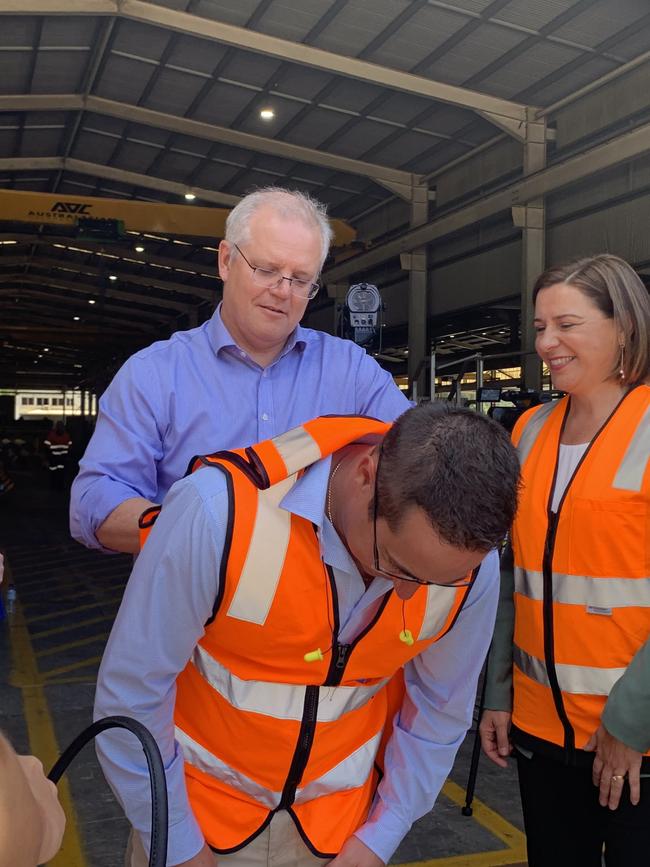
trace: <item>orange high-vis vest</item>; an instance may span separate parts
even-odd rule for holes
[[[564,748],[568,757],[583,747],[598,726],[609,692],[650,634],[650,387],[640,385],[627,393],[588,447],[567,488],[555,514],[550,511],[561,435],[569,408],[569,398],[535,408],[521,417],[512,434],[522,465],[522,495],[512,534],[515,571],[514,689],[513,724],[523,732]]]
[[[322,562],[318,527],[279,506],[306,467],[350,443],[381,438],[391,425],[363,417],[322,417],[257,446],[196,459],[192,468],[224,473],[229,491],[229,519],[214,612],[190,660],[178,679],[175,716],[176,738],[183,751],[188,799],[208,844],[220,854],[242,848],[267,826],[275,810],[289,810],[304,840],[314,853],[331,858],[366,819],[379,778],[378,753],[400,701],[401,667],[452,628],[470,588],[420,587],[412,598],[402,603],[392,590],[384,596],[372,618],[350,645],[338,642],[339,618],[334,572]],[[415,640],[411,647],[399,638],[405,621]],[[323,657],[308,663],[304,655],[321,648]]]

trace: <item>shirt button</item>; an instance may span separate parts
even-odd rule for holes
[[[267,413],[263,413],[262,416],[262,420],[267,421],[269,420],[269,417]]]

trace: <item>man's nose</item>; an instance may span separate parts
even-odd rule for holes
[[[284,298],[288,297],[291,293],[291,284],[289,278],[283,277],[280,281],[277,286],[271,287],[270,291],[274,294],[280,297]]]

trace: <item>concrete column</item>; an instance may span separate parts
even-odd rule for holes
[[[400,255],[401,267],[409,272],[408,337],[408,346],[409,350],[408,365],[409,385],[412,391],[414,381],[417,375],[417,391],[418,399],[429,394],[429,376],[424,362],[429,359],[430,351],[428,336],[428,267],[426,247],[421,247]],[[411,196],[411,214],[410,225],[414,228],[428,222],[428,211],[429,193],[427,184],[414,177]]]
[[[532,291],[535,280],[545,268],[545,199],[541,198],[529,202],[524,205],[516,205],[512,208],[514,225],[522,228],[521,326],[521,352],[534,352],[535,335],[533,324],[534,311],[532,299]],[[535,119],[535,109],[528,107],[527,111],[526,136],[524,147],[524,175],[530,175],[546,167],[546,127],[545,118]],[[535,354],[522,357],[522,385],[528,388],[541,389],[541,363]]]

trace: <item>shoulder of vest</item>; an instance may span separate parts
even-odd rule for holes
[[[567,399],[566,397],[561,399],[539,404],[526,410],[517,420],[512,432],[512,439],[515,446],[518,444],[522,434],[527,426],[538,413],[542,412],[544,417],[548,417],[554,409]]]

